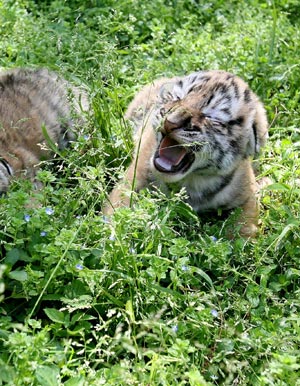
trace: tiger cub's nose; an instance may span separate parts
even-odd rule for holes
[[[178,128],[182,128],[187,125],[190,121],[192,117],[192,113],[186,109],[182,107],[178,107],[180,108],[175,109],[168,114],[164,122],[164,130],[167,134]]]

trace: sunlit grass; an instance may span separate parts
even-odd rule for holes
[[[51,1],[7,1],[0,3],[0,66],[4,68],[19,66],[47,66],[77,84],[85,84],[91,99],[91,107],[86,124],[79,128],[79,136],[69,149],[49,163],[44,163],[38,177],[44,186],[43,191],[34,191],[28,181],[15,181],[8,195],[0,198],[0,300],[0,371],[1,384],[25,385],[296,385],[299,380],[299,275],[300,242],[299,193],[300,170],[299,151],[299,28],[298,7],[295,1],[256,2],[214,1],[202,5],[189,1],[120,2],[92,0],[86,3],[74,0],[69,2]],[[111,218],[103,217],[101,210],[102,204],[113,185],[122,175],[130,160],[132,148],[131,128],[121,116],[138,88],[157,77],[175,75],[210,68],[228,70],[244,78],[265,103],[270,123],[270,139],[261,159],[261,176],[270,176],[274,183],[262,192],[261,231],[256,241],[226,239],[226,232],[238,214],[197,217],[182,200],[184,192],[174,193],[169,197],[160,192],[142,192],[132,196],[132,208],[121,208]]]

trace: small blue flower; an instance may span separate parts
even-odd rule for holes
[[[54,214],[54,210],[52,208],[48,207],[44,209],[46,210],[45,211],[47,215],[51,215]]]
[[[175,333],[179,332],[178,331],[178,325],[173,325],[172,327],[172,331]]]
[[[109,240],[114,241],[115,241],[115,237],[112,233],[109,238]]]
[[[79,264],[76,264],[75,268],[76,266],[76,269],[81,270],[84,268],[83,265]]]
[[[47,232],[43,231],[41,231],[40,234],[40,236],[45,237],[47,234]]]
[[[217,318],[219,314],[218,315],[218,311],[214,309],[212,309],[211,312],[212,316]]]
[[[29,222],[31,217],[29,214],[25,214],[24,217],[25,222]]]
[[[86,134],[86,135],[83,136],[84,140],[87,140],[85,141],[89,140],[90,136]]]
[[[189,267],[185,265],[182,265],[181,269],[184,271],[188,271],[189,269]]]
[[[212,236],[210,237],[213,242],[217,242],[218,239],[214,236]]]

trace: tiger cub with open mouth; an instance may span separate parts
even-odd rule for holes
[[[88,102],[84,91],[71,85],[55,73],[44,69],[28,69],[19,68],[0,72],[0,194],[7,191],[10,182],[13,176],[24,176],[34,181],[37,169],[36,165],[43,159],[49,158],[50,154],[45,145],[45,138],[42,129],[43,125],[49,137],[61,149],[68,145],[75,137],[73,129],[81,120],[82,111],[88,109]]]
[[[227,210],[238,207],[243,208],[239,221],[241,235],[248,237],[256,235],[258,219],[257,185],[251,159],[256,158],[268,135],[268,123],[263,105],[242,79],[224,71],[213,70],[196,72],[187,76],[168,79],[160,79],[145,87],[137,94],[129,106],[125,117],[134,123],[136,131],[136,146],[133,160],[126,173],[124,180],[112,192],[103,212],[110,215],[115,207],[129,204],[128,190],[133,189],[137,191],[152,184],[160,187],[165,191],[174,187],[178,189],[185,188],[188,198],[188,203],[199,213],[219,209]]]

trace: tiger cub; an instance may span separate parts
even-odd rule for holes
[[[137,94],[129,106],[125,117],[134,123],[136,131],[136,146],[133,160],[126,173],[125,178],[112,192],[103,212],[110,215],[115,207],[130,204],[128,190],[133,189],[137,191],[153,184],[164,190],[185,188],[188,198],[188,203],[199,213],[221,208],[226,210],[238,207],[242,207],[242,214],[239,222],[241,236],[256,236],[258,220],[258,206],[256,196],[258,188],[251,160],[258,155],[261,147],[265,144],[268,134],[268,123],[263,105],[242,79],[224,71],[213,70],[196,72],[187,76],[168,79],[160,79],[145,87]]]
[[[68,145],[69,141],[74,140],[74,133],[72,129],[76,123],[75,116],[79,117],[81,112],[88,109],[88,103],[85,93],[81,90],[72,86],[66,81],[60,78],[57,74],[46,69],[23,69],[19,68],[0,72],[0,193],[7,191],[12,176],[24,176],[33,180],[36,173],[36,166],[41,160],[49,157],[49,152],[44,145],[45,141],[42,128],[44,126],[51,140],[61,149]],[[77,119],[77,123],[81,121]]]

